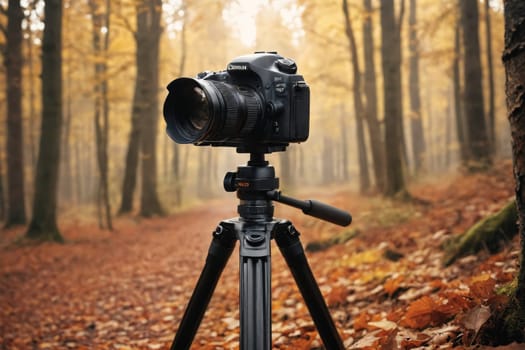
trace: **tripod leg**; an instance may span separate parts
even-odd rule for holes
[[[331,350],[343,350],[344,346],[329,312],[328,308],[325,302],[307,261],[302,245],[299,239],[299,234],[291,223],[286,220],[276,225],[274,236],[276,242],[290,269],[298,287],[301,293],[325,347]]]
[[[189,349],[204,315],[221,274],[234,248],[237,237],[234,231],[230,230],[227,225],[221,223],[213,234],[213,238],[208,253],[205,264],[182,319],[173,342],[170,349],[173,350],[185,350]]]

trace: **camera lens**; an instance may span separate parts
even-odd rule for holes
[[[193,143],[200,139],[205,135],[211,119],[210,99],[206,93],[204,87],[199,84],[197,80],[186,78],[182,78],[174,81],[168,86],[169,93],[164,105],[164,115],[167,125],[167,130],[170,137],[179,143]]]
[[[205,94],[203,90],[199,87],[194,87],[193,90],[194,94],[190,98],[190,106],[195,106],[195,110],[190,110],[190,121],[193,127],[198,130],[203,130],[209,121],[208,102]]]
[[[168,85],[169,92],[164,105],[164,117],[166,121],[168,134],[176,143],[203,143],[224,142],[252,134],[256,128],[257,121],[262,114],[263,103],[256,91],[247,87],[240,87],[213,80],[185,78],[180,78],[175,80]]]

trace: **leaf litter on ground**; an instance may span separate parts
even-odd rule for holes
[[[517,269],[518,240],[511,241],[504,250],[492,256],[487,253],[464,257],[450,267],[443,267],[440,245],[446,238],[464,231],[482,217],[499,209],[513,196],[511,165],[506,163],[486,174],[456,176],[447,181],[421,183],[410,188],[411,194],[423,200],[413,203],[398,203],[375,197],[363,197],[345,189],[335,188],[317,198],[352,212],[358,235],[321,251],[307,253],[310,264],[347,349],[422,349],[475,348],[477,334],[492,312],[506,300],[494,290],[512,281]],[[86,221],[66,221],[61,224],[67,244],[17,245],[13,243],[24,228],[2,231],[0,237],[0,349],[168,349],[204,262],[213,229],[220,220],[235,216],[236,200],[220,200],[163,218],[139,220],[133,217],[116,218],[116,232],[109,233]],[[320,349],[322,344],[286,264],[274,246],[272,258],[272,337],[274,349]],[[191,349],[239,349],[238,258],[235,252],[222,276]],[[332,237],[340,233],[342,229],[305,216],[278,204],[277,214],[291,219],[302,234],[303,244]],[[389,259],[386,251],[399,253],[396,259]],[[521,348],[510,345],[504,349]]]

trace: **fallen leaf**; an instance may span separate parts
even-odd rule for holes
[[[397,328],[398,327],[396,323],[386,320],[382,320],[378,321],[373,321],[368,323],[368,325],[374,327],[379,328],[385,330],[392,330]]]
[[[483,325],[489,319],[491,315],[490,308],[482,305],[480,305],[471,310],[464,316],[462,324],[468,329],[473,330],[476,334]]]

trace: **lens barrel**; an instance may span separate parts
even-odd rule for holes
[[[248,87],[239,87],[224,82],[202,79],[180,78],[175,80],[168,85],[169,93],[164,104],[164,116],[167,126],[168,135],[176,142],[181,144],[192,143],[223,142],[252,135],[256,129],[257,123],[262,115],[263,105],[261,98],[255,90]]]

